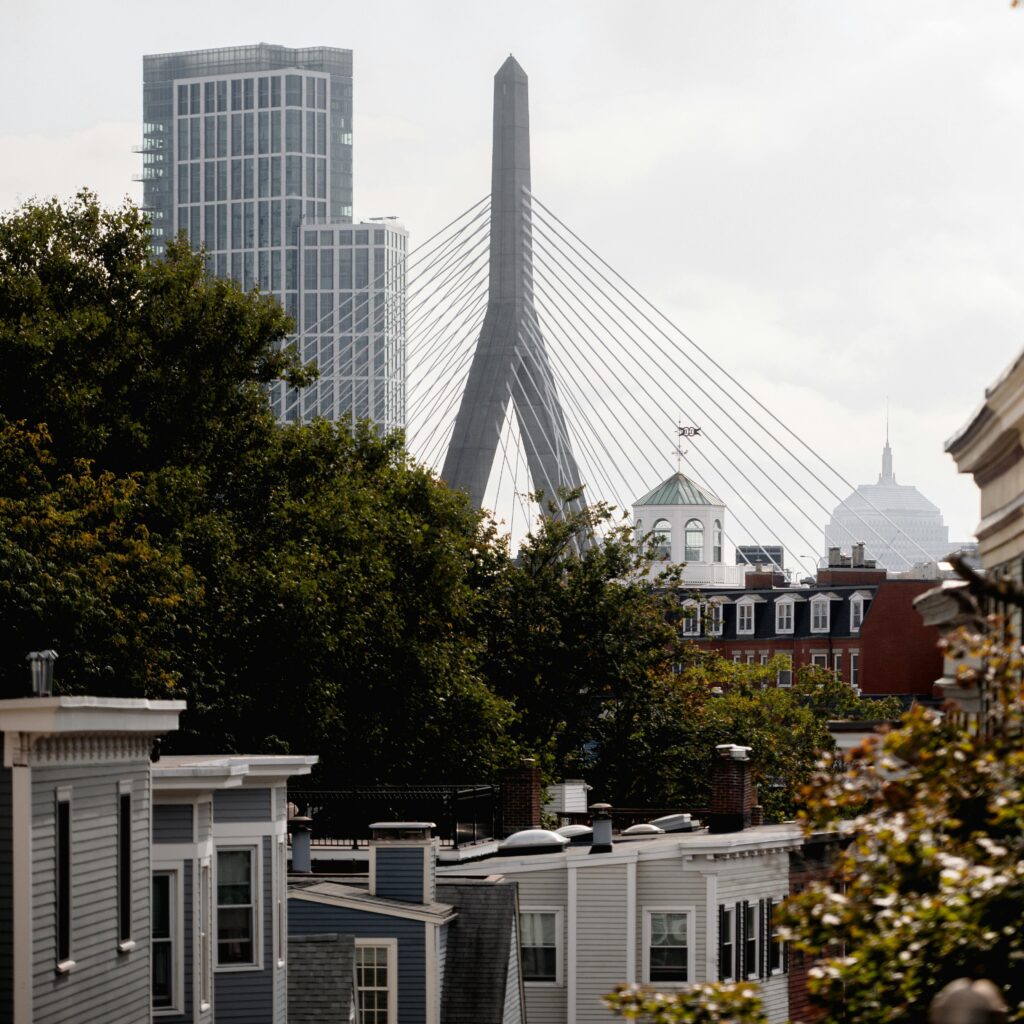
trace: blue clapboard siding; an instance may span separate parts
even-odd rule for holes
[[[193,843],[193,808],[191,804],[155,804],[153,810],[153,823],[152,830],[154,843]]]
[[[272,820],[271,807],[271,789],[242,789],[214,792],[214,822],[224,823],[268,822]]]
[[[215,975],[215,1012],[217,1024],[274,1024],[273,979],[275,964],[273,953],[273,911],[272,858],[271,837],[263,837],[262,842],[263,872],[262,886],[263,900],[262,913],[264,970],[236,971],[217,971]],[[269,807],[269,790],[256,790],[266,794]],[[220,813],[215,802],[215,817]]]
[[[150,858],[149,761],[112,764],[89,763],[34,769],[32,778],[33,994],[34,1019],[53,1024],[78,1024],[95,1021],[107,1024],[137,1024],[148,1019],[150,1000],[149,922]],[[78,967],[70,974],[56,975],[55,878],[55,793],[60,786],[72,786],[72,916],[71,955]],[[118,782],[131,780],[133,804],[132,851],[132,936],[138,947],[129,953],[118,953],[117,850]]]
[[[11,769],[0,767],[0,1021],[12,1020],[13,1014],[13,927],[12,832]],[[3,763],[3,752],[4,736],[0,732],[0,766]]]
[[[416,903],[423,903],[425,857],[423,848],[387,848],[384,844],[376,847],[374,855],[376,862],[375,875],[377,896]]]
[[[326,933],[350,934],[358,939],[393,938],[398,939],[398,1024],[425,1024],[426,1014],[425,969],[425,944],[427,923],[313,902],[292,896],[288,902],[288,931],[292,935]]]

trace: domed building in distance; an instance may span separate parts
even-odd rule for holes
[[[633,506],[634,522],[638,538],[651,532],[659,561],[652,566],[652,573],[658,573],[665,563],[684,564],[683,585],[743,587],[747,566],[726,564],[724,544],[726,512],[725,504],[704,485],[699,485],[678,471],[635,501]]]
[[[898,484],[893,472],[892,452],[887,438],[883,451],[882,471],[876,484],[862,484],[834,510],[823,532],[827,558],[829,548],[851,549],[856,544],[863,542],[865,556],[889,572],[903,572],[930,560],[936,562],[945,559],[952,549],[941,511],[912,485]]]

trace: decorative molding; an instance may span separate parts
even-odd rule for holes
[[[136,761],[148,764],[154,739],[163,733],[112,733],[44,734],[24,733],[8,734],[9,739],[13,740],[15,763],[39,766],[66,764],[118,763]]]

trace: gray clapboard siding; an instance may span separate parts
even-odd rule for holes
[[[275,963],[273,956],[273,902],[271,837],[262,837],[263,876],[261,882],[262,894],[263,970],[215,971],[215,1013],[218,1024],[275,1024],[273,982]],[[252,791],[266,794],[269,808],[269,790]],[[218,813],[215,801],[215,815]]]
[[[12,832],[11,769],[0,767],[0,1021],[12,1019],[13,1013],[13,941]],[[0,766],[3,763],[4,734],[0,732]]]
[[[155,804],[153,810],[153,821],[152,830],[154,843],[193,843],[193,804]]]
[[[136,1024],[148,1016],[150,997],[149,922],[149,795],[148,762],[35,768],[32,777],[33,855],[33,996],[34,1016],[51,1024],[101,1020],[108,1024]],[[71,953],[77,968],[69,975],[56,975],[55,878],[55,794],[60,786],[71,786],[72,860],[72,916]],[[118,825],[118,785],[123,779],[132,783],[132,937],[138,945],[131,953],[118,953],[117,829]]]
[[[625,863],[577,870],[576,985],[576,1019],[581,1024],[599,1021],[604,1024],[608,1021],[608,1010],[601,1004],[601,997],[617,984],[626,980],[626,943],[625,918],[627,894]]]
[[[425,969],[425,933],[429,926],[421,922],[327,905],[293,897],[288,900],[289,932],[296,935],[327,933],[350,934],[357,938],[396,938],[398,942],[398,1024],[425,1024],[426,1014]]]
[[[271,793],[270,788],[256,788],[252,789],[237,789],[215,792],[213,803],[214,822],[221,823],[268,822],[272,820]]]
[[[519,901],[521,910],[533,906],[552,906],[567,907],[567,871],[563,868],[551,871],[530,871],[514,876],[519,885]],[[567,1019],[567,995],[565,986],[537,985],[526,984],[525,989],[526,1017],[530,1024],[564,1024]],[[567,930],[568,914],[563,914],[563,932],[559,939],[563,951],[567,954]]]
[[[638,862],[637,877],[636,960],[637,980],[643,984],[643,924],[645,907],[690,906],[695,907],[695,918],[693,922],[693,934],[687,937],[694,947],[694,982],[706,979],[706,941],[708,922],[706,906],[707,896],[707,883],[705,875],[690,867],[685,867],[677,859],[660,860],[642,860]],[[717,905],[713,911],[717,916]]]

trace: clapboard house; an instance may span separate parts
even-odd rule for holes
[[[311,756],[229,756],[213,757],[191,756],[165,757],[153,765],[152,891],[153,905],[153,1018],[161,1024],[285,1024],[288,1018],[288,958],[286,901],[288,861],[286,784],[290,777],[308,774],[317,759]]]
[[[155,738],[177,728],[184,702],[66,696],[0,700],[0,740],[3,758],[0,774],[0,1020],[23,1024],[75,1024],[95,1021],[107,1024],[146,1024],[150,1018],[151,939],[150,866],[150,758]]]

